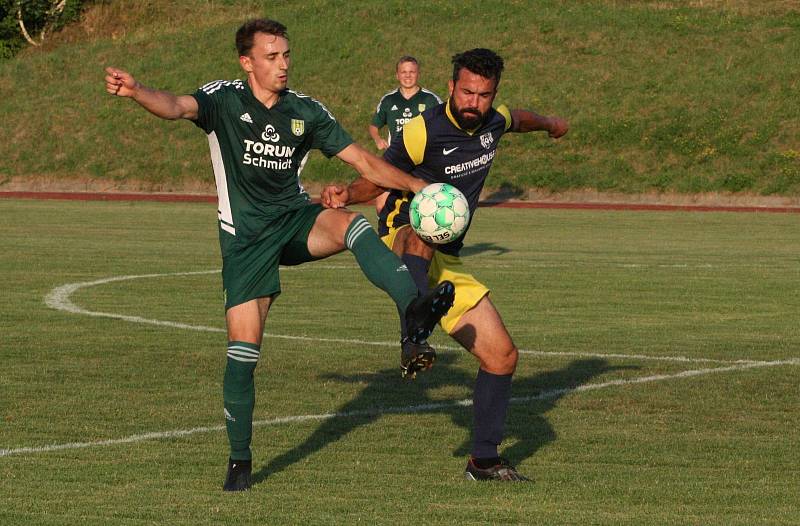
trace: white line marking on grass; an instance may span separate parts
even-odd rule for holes
[[[698,369],[667,375],[656,375],[624,380],[625,379],[546,391],[534,396],[512,398],[511,403],[521,403],[552,398],[575,392],[583,392],[616,386],[631,385],[675,379],[687,378],[701,375],[783,365],[800,365],[800,359],[777,361],[759,361],[749,360],[727,361],[701,358],[673,357],[639,355],[519,350],[525,354],[547,356],[572,356],[648,360],[669,361],[691,363],[724,363],[733,364],[726,367]],[[70,296],[78,289],[120,281],[177,276],[190,276],[216,273],[220,270],[121,276],[87,282],[67,284],[54,289],[45,297],[45,303],[51,308],[76,314],[117,319],[125,321],[198,331],[225,332],[222,328],[186,324],[140,317],[86,310],[76,305],[70,300]],[[72,449],[108,446],[171,438],[177,438],[202,433],[217,432],[226,429],[223,425],[180,430],[145,433],[117,439],[88,442],[77,442],[36,447],[26,447],[11,449],[0,449],[0,457]],[[416,413],[456,407],[467,407],[472,405],[471,399],[464,399],[413,406],[380,408],[337,413],[291,416],[253,422],[255,426],[266,426],[300,422],[375,415]],[[379,346],[396,346],[396,342],[386,342],[269,334],[265,337],[297,340]],[[351,266],[327,266],[326,268],[355,268]],[[439,346],[444,349],[460,350],[456,347]]]
[[[57,287],[47,294],[44,301],[48,307],[75,314],[116,319],[129,322],[196,331],[226,333],[225,328],[189,324],[111,313],[87,310],[75,305],[69,297],[79,289],[123,281],[178,276],[188,276],[218,273],[220,269],[202,271],[137,275],[119,276],[84,282],[68,284]],[[627,359],[689,363],[759,364],[772,363],[764,360],[725,360],[706,358],[699,358],[607,353],[563,352],[543,351],[520,349],[521,354],[545,356],[570,356]],[[289,340],[328,343],[341,343],[385,347],[396,347],[398,342],[390,341],[370,341],[355,339],[329,338],[267,333],[264,338],[275,338]],[[350,269],[358,267],[345,265],[317,265],[313,268],[338,269]],[[461,347],[441,345],[437,348],[444,350],[459,351]],[[281,267],[281,270],[303,270],[298,267]]]
[[[178,272],[163,274],[144,274],[128,276],[119,276],[78,283],[69,283],[53,289],[45,298],[45,304],[51,308],[76,314],[121,320],[129,322],[205,332],[227,332],[222,328],[152,319],[135,316],[87,310],[74,304],[70,297],[76,290],[121,281],[179,276],[194,276],[221,272],[217,269],[192,272]],[[691,358],[683,356],[651,356],[640,354],[627,354],[541,351],[520,348],[519,353],[542,356],[571,356],[595,358],[617,358],[627,360],[642,360],[689,363],[709,363],[732,364],[769,363],[763,360],[722,360],[710,358]],[[267,333],[264,338],[277,338],[285,340],[308,341],[327,343],[345,343],[378,347],[395,347],[398,342],[361,340],[346,338],[327,338]],[[327,269],[358,268],[352,265],[318,265],[314,267]],[[439,345],[438,348],[450,351],[460,351],[461,347]],[[281,267],[281,270],[303,270],[298,267]]]
[[[731,364],[761,364],[770,363],[769,361],[744,359],[736,360],[726,360],[707,358],[695,358],[680,356],[660,356],[629,354],[607,353],[569,352],[527,350],[521,349],[518,351],[523,354],[546,356],[594,357],[611,358],[657,361],[679,362],[686,363],[708,363]]]
[[[511,403],[517,404],[561,397],[567,394],[592,391],[610,387],[641,384],[668,380],[688,378],[710,374],[786,365],[800,365],[800,359],[740,364],[725,367],[697,369],[668,375],[662,374],[629,379],[622,379],[599,383],[544,391],[536,395],[510,398]],[[55,444],[46,446],[0,449],[0,457],[67,450],[109,446],[136,443],[145,441],[185,437],[197,434],[224,431],[226,426],[218,425],[179,430],[138,434],[122,438],[98,441]],[[258,427],[342,418],[417,413],[460,407],[468,407],[472,405],[472,399],[462,399],[412,406],[377,408],[344,412],[282,417],[266,420],[254,421],[253,425]]]
[[[47,294],[44,300],[47,306],[54,309],[72,313],[96,317],[103,317],[138,323],[175,328],[208,332],[227,332],[221,328],[150,319],[141,317],[87,310],[76,305],[71,301],[70,296],[79,289],[116,282],[132,280],[177,276],[188,276],[220,273],[220,269],[214,270],[171,273],[119,276],[92,281],[68,284],[57,287]],[[318,266],[314,268],[339,269],[337,268],[352,268],[348,266]],[[296,267],[282,267],[281,271],[290,270]]]
[[[186,276],[208,274],[219,272],[219,270],[208,271],[186,272],[167,274],[155,274],[120,276],[86,282],[66,284],[55,288],[45,297],[45,304],[54,309],[76,314],[117,319],[130,322],[156,325],[184,329],[218,332],[226,332],[218,328],[191,325],[167,321],[155,320],[140,317],[86,310],[76,305],[71,301],[70,296],[79,289],[115,282],[140,279],[156,278],[170,276]]]

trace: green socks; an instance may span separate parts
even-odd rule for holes
[[[417,295],[417,288],[404,263],[381,241],[372,227],[363,215],[359,214],[351,223],[345,235],[345,243],[347,247],[354,255],[362,271],[370,282],[390,295],[396,304],[400,312],[404,313],[407,306]]]
[[[255,392],[253,374],[260,355],[260,346],[253,343],[233,341],[228,342],[227,363],[223,383],[223,390],[224,410],[227,432],[231,450],[230,458],[234,460],[252,460],[250,447],[252,432],[253,411],[255,403]]]

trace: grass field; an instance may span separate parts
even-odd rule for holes
[[[71,182],[73,189],[143,188],[153,190],[212,187],[207,140],[192,124],[159,121],[130,101],[113,99],[103,90],[103,68],[112,65],[130,70],[145,85],[189,94],[210,80],[239,78],[242,74],[232,45],[235,31],[246,17],[269,16],[288,24],[293,58],[290,87],[322,100],[356,140],[372,148],[366,128],[379,98],[395,86],[393,66],[398,57],[409,53],[421,60],[422,84],[445,97],[453,53],[476,47],[493,47],[507,60],[497,102],[567,118],[572,131],[557,143],[540,134],[506,137],[487,185],[524,195],[529,187],[558,191],[589,188],[606,192],[690,194],[712,192],[800,196],[800,106],[796,103],[800,78],[800,6],[796,0],[467,0],[460,2],[430,0],[422,10],[404,0],[366,1],[317,0],[302,2],[130,0],[101,3],[87,12],[83,23],[68,32],[74,37],[46,50],[32,51],[0,64],[0,186],[26,183],[43,189]],[[304,174],[305,181],[324,182],[353,176],[344,164],[314,154]]]
[[[468,483],[462,476],[469,441],[471,388],[476,362],[439,335],[440,363],[412,383],[399,378],[394,307],[361,276],[349,254],[282,272],[284,292],[272,313],[258,370],[254,449],[257,484],[249,494],[227,495],[220,491],[227,453],[221,408],[221,381],[225,348],[214,205],[1,200],[4,234],[0,239],[0,269],[5,275],[0,372],[0,523],[5,524],[657,524],[738,525],[799,523],[800,407],[800,216],[794,214],[674,213],[482,209],[468,241],[465,261],[489,287],[521,351],[504,451],[535,484],[507,485]]]

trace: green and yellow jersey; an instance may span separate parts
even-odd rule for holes
[[[194,123],[207,133],[218,196],[218,213],[221,242],[225,236],[234,236],[244,242],[260,233],[266,224],[287,211],[305,206],[311,201],[300,181],[300,173],[311,149],[318,149],[328,157],[335,156],[354,141],[323,104],[312,98],[288,89],[281,92],[278,102],[270,109],[255,98],[247,82],[221,80],[205,84],[193,94],[199,106],[198,116]]]
[[[404,126],[400,139],[391,144],[384,155],[385,160],[399,169],[431,183],[438,182],[449,183],[463,192],[468,201],[472,221],[500,139],[512,127],[512,118],[506,106],[502,105],[497,108],[491,108],[483,124],[475,130],[464,130],[456,123],[446,102],[425,111],[411,120]],[[413,194],[393,189],[379,215],[379,234],[384,237],[393,229],[409,223],[408,210]],[[454,242],[438,245],[438,250],[449,255],[458,256],[467,232]]]
[[[388,125],[389,131],[389,144],[396,142],[404,125],[412,118],[426,110],[442,103],[441,99],[433,92],[422,87],[409,99],[405,99],[398,88],[385,94],[379,102],[371,123],[378,128]]]

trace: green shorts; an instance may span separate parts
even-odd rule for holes
[[[279,265],[296,265],[317,259],[310,254],[307,247],[308,236],[318,216],[324,208],[317,204],[310,204],[301,208],[289,211],[271,221],[253,240],[242,240],[221,230],[220,237],[223,265],[222,271],[223,289],[226,310],[232,307],[260,297],[275,296],[281,293],[279,274]]]

